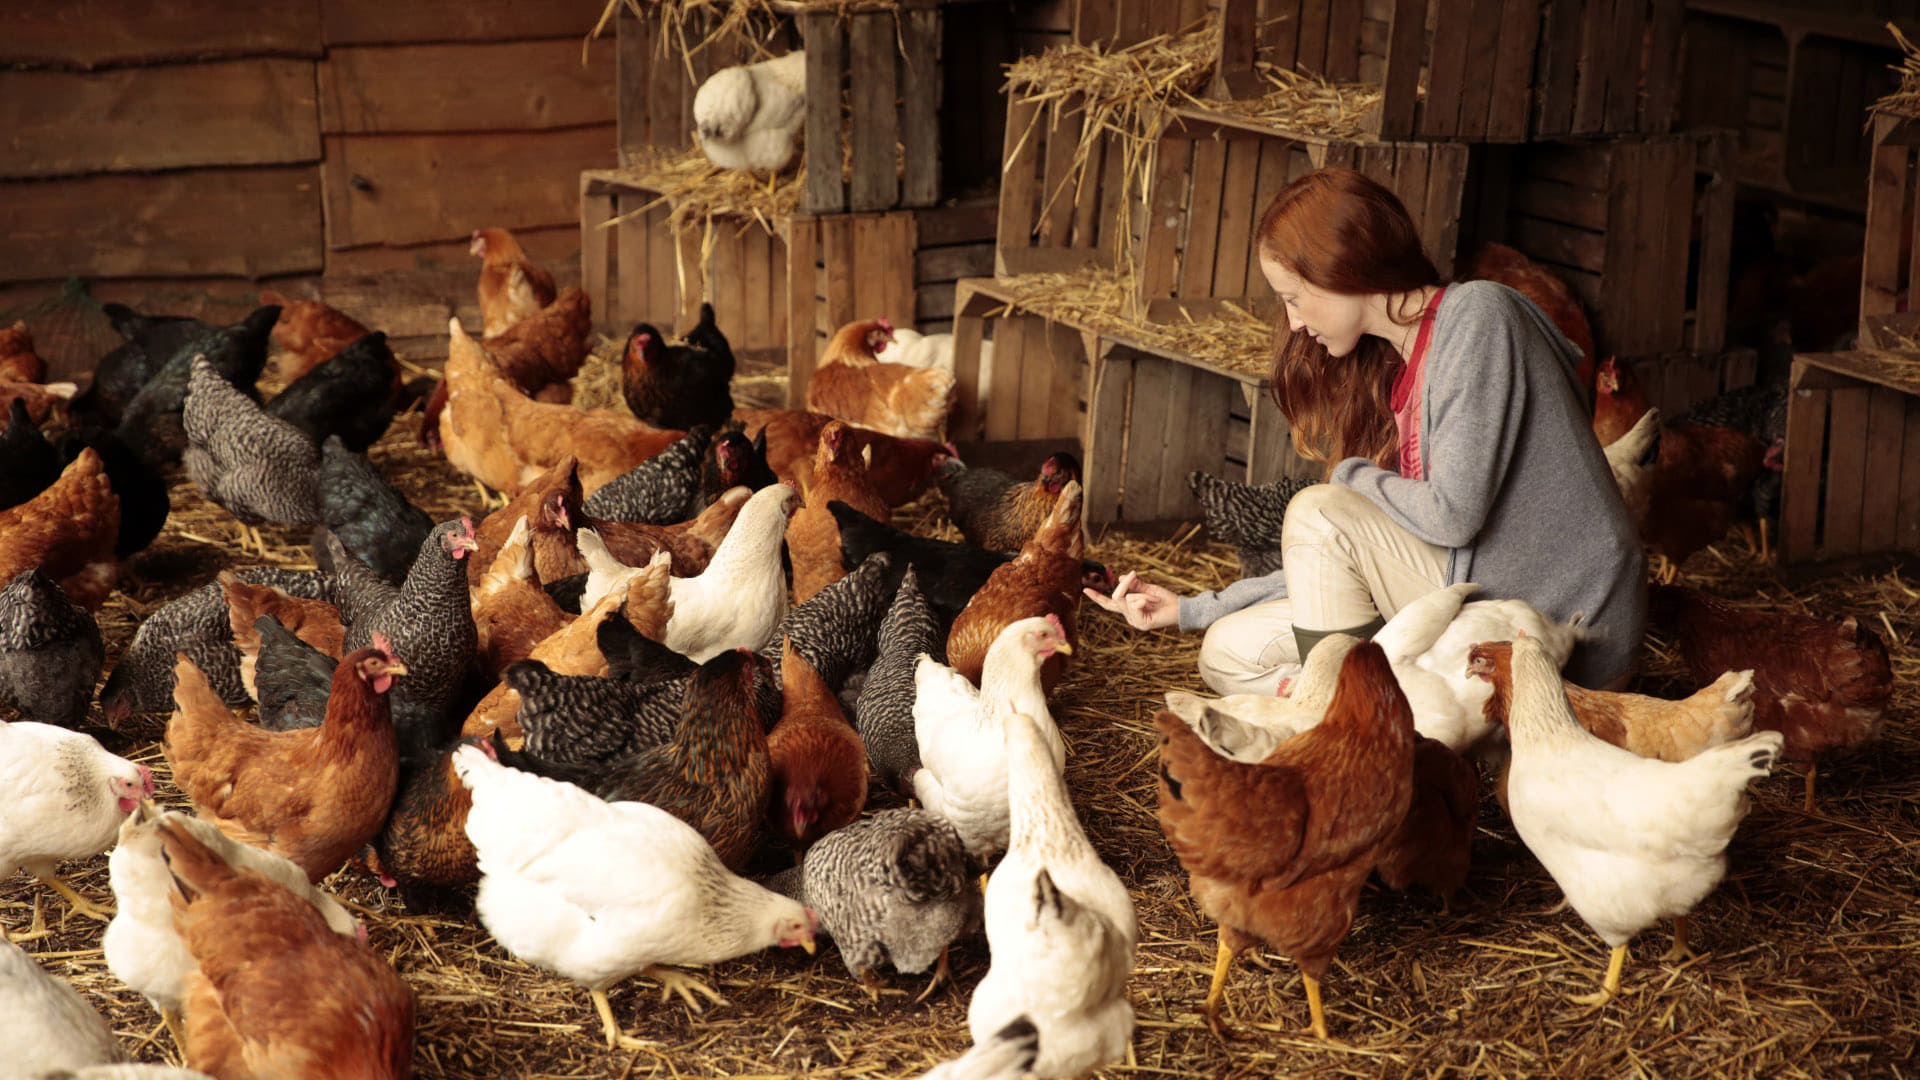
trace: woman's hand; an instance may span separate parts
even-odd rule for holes
[[[1178,623],[1179,597],[1166,588],[1139,581],[1136,572],[1129,572],[1121,576],[1111,596],[1090,588],[1082,589],[1085,595],[1101,608],[1123,617],[1131,627],[1141,630],[1150,630],[1174,626]]]

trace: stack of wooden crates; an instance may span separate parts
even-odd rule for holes
[[[777,23],[723,29],[718,8],[669,0],[637,15],[625,4],[617,15],[620,168],[581,174],[583,278],[602,328],[624,333],[640,320],[684,332],[707,300],[739,357],[789,365],[791,401],[800,401],[818,349],[833,329],[854,319],[886,316],[898,326],[946,330],[956,279],[990,268],[999,131],[998,72],[1008,55],[1012,16],[1004,4],[968,4],[965,18],[952,15],[953,0],[899,0],[873,4],[779,0],[771,6]],[[716,70],[788,52],[805,47],[808,104],[804,138],[805,183],[794,211],[775,220],[728,214],[669,228],[670,209],[630,166],[645,156],[693,148],[692,100],[699,86]]]
[[[1184,479],[1194,469],[1256,482],[1320,472],[1297,456],[1262,373],[1146,343],[1155,335],[1051,322],[1018,307],[1018,276],[1104,266],[1127,272],[1142,325],[1205,318],[1226,301],[1261,314],[1273,308],[1250,241],[1260,213],[1280,187],[1312,168],[1355,167],[1394,190],[1419,221],[1429,255],[1444,276],[1469,241],[1507,242],[1562,275],[1588,310],[1601,355],[1617,355],[1643,373],[1659,403],[1671,409],[1752,378],[1752,353],[1724,353],[1724,305],[1734,190],[1726,171],[1727,135],[1671,132],[1679,75],[1681,0],[1364,0],[1214,0],[1212,5],[1134,0],[1078,0],[1075,37],[1117,46],[1196,25],[1208,6],[1222,23],[1211,90],[1215,99],[1248,99],[1273,88],[1259,73],[1269,67],[1373,85],[1380,96],[1355,133],[1342,138],[1291,131],[1206,105],[1173,108],[1151,138],[1155,163],[1144,193],[1129,202],[1120,183],[1119,141],[1103,142],[1107,162],[1074,168],[1083,99],[1009,100],[995,280],[961,282],[956,334],[963,397],[956,420],[961,435],[1003,440],[1079,438],[1085,454],[1089,524],[1190,521],[1197,513]],[[981,338],[994,340],[991,391],[982,399],[969,369]]]

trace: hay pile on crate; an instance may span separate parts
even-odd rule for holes
[[[989,317],[1014,310],[1083,327],[1175,354],[1196,357],[1213,365],[1263,378],[1270,372],[1274,332],[1272,324],[1235,302],[1220,302],[1218,316],[1198,318],[1184,312],[1180,321],[1157,323],[1140,319],[1137,292],[1133,282],[1117,271],[1091,268],[1070,272],[1027,274],[997,279],[997,287],[1012,294],[1012,303],[988,313]]]
[[[1369,888],[1326,986],[1335,1044],[1307,1038],[1299,974],[1290,962],[1236,966],[1227,1015],[1244,1037],[1230,1046],[1213,1039],[1195,1014],[1210,977],[1215,939],[1155,821],[1153,714],[1167,688],[1202,689],[1193,667],[1198,637],[1135,633],[1104,613],[1085,609],[1076,661],[1054,701],[1069,751],[1066,778],[1089,837],[1134,894],[1141,938],[1129,991],[1138,1016],[1133,1063],[1095,1076],[1241,1076],[1818,1077],[1906,1075],[1920,1027],[1920,861],[1920,741],[1910,720],[1920,699],[1920,592],[1902,571],[1792,583],[1729,541],[1694,556],[1686,581],[1733,598],[1831,617],[1857,611],[1886,635],[1897,673],[1893,714],[1881,743],[1822,771],[1818,813],[1799,812],[1800,778],[1792,766],[1757,786],[1753,811],[1733,842],[1728,879],[1697,911],[1691,936],[1702,957],[1674,967],[1653,959],[1668,944],[1658,929],[1637,940],[1621,998],[1596,1010],[1567,1001],[1596,982],[1606,952],[1572,912],[1547,913],[1560,895],[1488,797],[1466,892],[1452,907]],[[368,921],[372,942],[418,994],[417,1076],[446,1078],[759,1076],[908,1077],[965,1047],[967,997],[988,966],[984,938],[957,943],[952,962],[959,985],[914,1006],[922,981],[888,974],[879,1003],[871,1004],[830,947],[811,959],[795,949],[757,954],[702,973],[731,1002],[696,1016],[640,978],[613,987],[615,1015],[647,1048],[607,1052],[585,992],[509,957],[473,919],[413,914],[369,880],[344,870],[326,883]],[[238,524],[180,479],[173,487],[175,516],[153,547],[130,564],[100,618],[112,664],[147,611],[227,567],[260,562],[237,554]],[[76,918],[27,878],[0,883],[7,927],[24,928],[34,896],[41,895],[52,936],[27,945],[46,967],[77,985],[140,1061],[160,1061],[168,1043],[148,1005],[104,969],[99,924]],[[1166,541],[1100,536],[1089,555],[1188,593],[1231,581],[1234,556],[1187,530]],[[403,417],[371,453],[383,471],[437,519],[484,508],[486,492],[412,441],[414,418]],[[109,749],[157,768],[166,802],[180,805],[157,746],[165,716],[137,716],[119,731],[97,731]],[[268,563],[309,566],[304,529],[266,526]],[[896,512],[901,525],[948,536],[937,493]],[[1652,640],[1639,690],[1670,691],[1679,666]],[[90,896],[107,896],[105,856],[63,866]]]
[[[1900,85],[1895,91],[1871,105],[1868,112],[1906,119],[1920,119],[1920,49],[1901,32],[1897,25],[1889,22],[1887,28],[1902,51],[1902,64],[1896,69],[1901,75]]]

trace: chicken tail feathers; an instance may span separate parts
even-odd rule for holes
[[[944,821],[927,816],[913,821],[895,835],[891,866],[902,892],[913,903],[923,903],[963,894],[971,886],[972,878],[965,849],[953,827]]]

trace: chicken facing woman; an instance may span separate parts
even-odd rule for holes
[[[1301,490],[1288,504],[1281,532],[1282,570],[1188,598],[1126,574],[1111,595],[1088,590],[1089,599],[1141,629],[1205,630],[1199,673],[1216,692],[1272,694],[1316,642],[1335,631],[1366,638],[1404,605],[1432,590],[1471,580],[1482,587],[1481,598],[1520,598],[1557,621],[1579,616],[1592,637],[1575,649],[1565,674],[1583,686],[1598,687],[1624,680],[1639,645],[1645,618],[1645,567],[1640,541],[1590,426],[1590,412],[1573,373],[1581,355],[1531,301],[1504,285],[1483,281],[1444,285],[1424,251],[1414,222],[1393,192],[1352,170],[1323,168],[1288,184],[1264,212],[1256,236],[1262,269],[1287,312],[1276,334],[1272,389],[1304,457],[1331,464],[1326,483]]]

